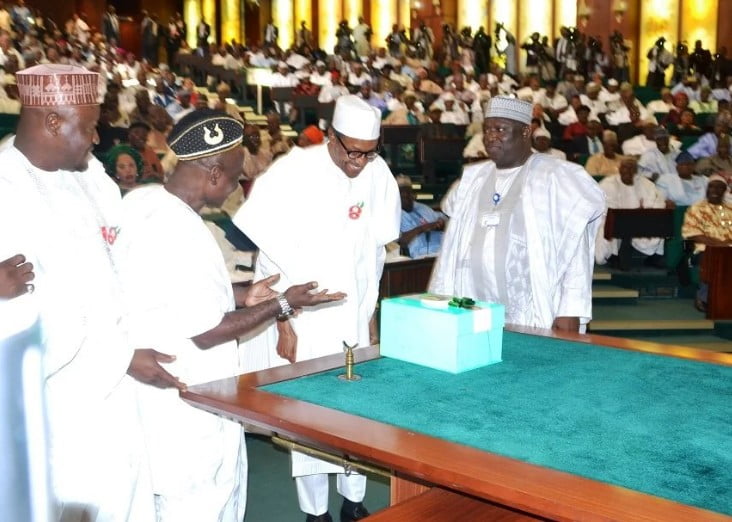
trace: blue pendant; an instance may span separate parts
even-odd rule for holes
[[[492,199],[494,203],[494,205],[496,205],[500,202],[501,198],[501,195],[497,192],[493,194]]]

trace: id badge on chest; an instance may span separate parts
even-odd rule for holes
[[[480,225],[482,228],[493,227],[497,226],[500,222],[500,215],[496,212],[486,212],[480,215]]]

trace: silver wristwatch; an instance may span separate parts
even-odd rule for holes
[[[281,309],[281,313],[277,317],[278,320],[284,320],[294,315],[295,311],[291,306],[287,300],[284,294],[280,294],[276,297]]]

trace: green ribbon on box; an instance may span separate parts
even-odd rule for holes
[[[460,298],[454,297],[449,301],[448,306],[459,308],[471,308],[475,305],[475,301],[473,299],[466,297]]]

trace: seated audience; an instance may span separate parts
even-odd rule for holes
[[[672,134],[678,138],[699,136],[703,133],[702,129],[696,125],[695,120],[696,115],[692,109],[688,108],[681,112],[678,123],[674,125],[670,125],[669,129]]]
[[[223,111],[228,115],[240,121],[244,121],[237,106],[231,101],[231,88],[226,82],[220,82],[216,88],[217,98],[218,99],[209,101],[210,108]]]
[[[537,152],[547,154],[555,157],[559,159],[566,160],[566,154],[558,149],[551,147],[551,136],[547,130],[540,127],[533,131],[533,149]]]
[[[587,131],[586,135],[575,137],[568,146],[570,157],[573,161],[577,161],[582,158],[589,158],[587,157],[603,152],[603,147],[601,137],[603,130],[601,123],[597,120],[590,120],[587,124]]]
[[[730,155],[730,135],[724,134],[719,137],[715,155],[700,159],[697,163],[696,168],[697,172],[702,175],[707,176],[717,173],[728,176],[732,176],[732,158]]]
[[[140,179],[143,168],[142,158],[137,150],[126,144],[115,145],[106,155],[105,167],[107,174],[114,178],[118,185],[123,195],[136,187]]]
[[[587,105],[582,105],[575,109],[576,119],[578,120],[566,126],[563,133],[563,140],[567,141],[571,141],[578,137],[582,137],[587,135],[588,120],[590,115],[590,109]]]
[[[620,163],[620,173],[616,175],[606,176],[599,184],[606,194],[608,209],[666,208],[665,198],[651,181],[642,176],[637,174],[637,159],[627,158]],[[601,264],[609,263],[622,270],[629,270],[633,249],[649,257],[647,263],[656,266],[663,266],[664,238],[632,238],[630,242],[624,241],[618,238],[606,239],[603,234],[598,234],[596,242],[596,263]]]
[[[711,157],[716,153],[719,137],[724,134],[729,134],[730,128],[730,115],[721,113],[715,118],[713,130],[702,135],[696,143],[689,147],[688,152],[697,160],[707,157]]]
[[[655,133],[657,126],[655,122],[649,120],[641,127],[642,133],[624,141],[622,145],[622,150],[624,155],[640,157],[645,151],[656,148]]]
[[[426,122],[428,119],[417,103],[416,94],[412,91],[406,91],[403,95],[404,105],[400,107],[390,113],[383,121],[383,125],[417,125]]]
[[[298,136],[297,145],[302,148],[320,144],[324,141],[324,134],[318,127],[314,125],[310,125],[304,129]]]
[[[268,152],[274,159],[286,153],[290,150],[291,146],[289,140],[284,137],[281,127],[281,121],[279,115],[275,112],[270,112],[266,114],[267,122],[267,126],[266,131],[261,134],[262,149]]]
[[[712,89],[706,85],[701,87],[699,100],[695,100],[689,103],[689,107],[694,110],[698,114],[714,114],[718,112],[718,101],[711,97]]]
[[[616,132],[609,130],[604,130],[602,137],[602,152],[591,155],[588,159],[585,165],[585,169],[590,175],[597,176],[606,176],[615,174],[619,174],[619,169],[621,161],[627,157],[618,154],[619,147]]]
[[[689,107],[689,98],[685,92],[679,92],[673,95],[672,94],[673,104],[665,117],[661,123],[666,126],[679,124],[681,113]]]
[[[664,88],[660,91],[661,99],[654,100],[650,101],[647,105],[647,110],[654,114],[664,113],[666,114],[670,112],[674,106],[673,100],[673,96],[669,88]]]
[[[487,159],[488,157],[484,142],[484,132],[479,132],[472,136],[463,150],[463,156],[466,160],[473,161]]]
[[[679,152],[670,149],[670,137],[668,131],[663,127],[657,127],[654,131],[654,136],[656,147],[647,149],[642,153],[638,162],[638,169],[641,174],[655,182],[660,175],[672,173],[676,173],[676,158]]]
[[[709,246],[721,246],[728,247],[732,246],[732,204],[725,201],[725,197],[729,191],[727,180],[723,177],[718,175],[711,175],[709,180],[706,192],[706,199],[694,204],[686,211],[681,232],[682,238],[695,242],[694,255],[691,264],[700,265],[704,250]],[[706,283],[700,282],[694,305],[701,311],[706,311],[707,306],[708,288]]]
[[[447,217],[443,214],[432,209],[426,205],[415,200],[411,179],[404,175],[397,175],[397,182],[399,187],[402,207],[399,243],[403,251],[413,258],[435,255],[439,252]]]
[[[693,158],[689,153],[684,151],[677,156],[675,161],[676,165],[675,172],[661,174],[656,180],[656,186],[666,199],[672,201],[675,205],[682,206],[689,206],[699,201],[704,198],[707,186],[707,178],[694,172],[695,166],[695,162]]]
[[[141,174],[141,181],[151,181],[162,182],[164,179],[164,170],[157,155],[153,149],[147,145],[148,136],[151,130],[151,126],[143,121],[135,121],[130,126],[128,133],[128,144],[140,154],[143,164],[143,168]]]

